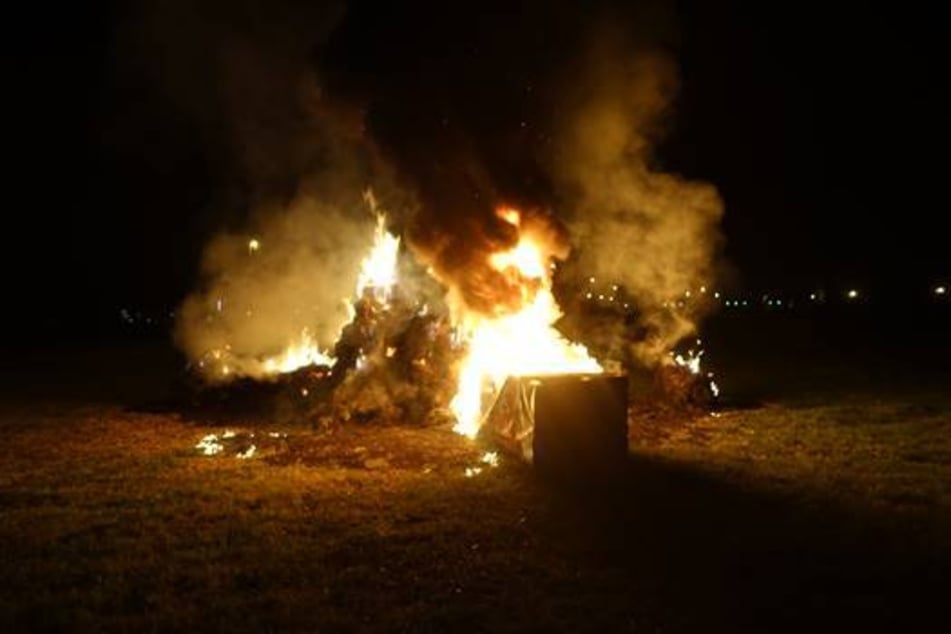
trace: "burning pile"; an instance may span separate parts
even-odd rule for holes
[[[252,235],[217,237],[205,252],[201,287],[180,310],[179,341],[197,371],[210,382],[234,385],[237,379],[282,387],[315,419],[445,421],[465,436],[476,436],[508,380],[559,375],[607,375],[639,369],[652,376],[657,389],[691,394],[691,402],[717,386],[699,367],[700,351],[680,357],[668,353],[695,332],[704,308],[670,303],[670,298],[713,278],[722,202],[714,186],[656,169],[664,161],[653,153],[678,83],[674,63],[612,20],[592,22],[574,42],[578,49],[525,66],[510,48],[527,42],[523,29],[508,21],[458,41],[460,57],[427,56],[397,62],[384,38],[355,45],[347,21],[362,19],[355,11],[318,47],[305,46],[306,71],[289,67],[273,96],[280,108],[252,107],[240,129],[274,131],[259,148],[255,134],[234,145],[254,149],[248,181],[246,202],[256,229]],[[594,277],[613,285],[608,302],[629,312],[600,322],[577,316],[586,309],[566,298]],[[367,195],[376,223],[357,213],[356,192],[371,182],[396,212],[387,218]],[[476,42],[494,50],[515,75],[472,67]],[[342,63],[356,50],[386,72],[367,72],[374,64]],[[287,125],[271,126],[274,112],[286,114]],[[264,94],[242,85],[234,94]],[[297,58],[282,52],[263,62]],[[500,38],[496,27],[510,29],[511,39]],[[288,150],[284,165],[279,160],[284,139]],[[310,69],[315,49],[321,62]],[[441,51],[449,42],[431,42]]]
[[[265,358],[237,358],[227,345],[204,354],[196,366],[211,382],[224,382],[246,375],[265,382],[282,380],[294,384],[302,399],[328,394],[315,411],[339,420],[404,419],[415,421],[451,416],[456,431],[473,438],[508,378],[573,373],[600,373],[603,369],[582,344],[570,342],[554,327],[562,314],[552,291],[552,278],[560,253],[542,216],[533,216],[525,223],[520,211],[503,207],[497,214],[517,235],[515,246],[486,254],[486,264],[497,273],[505,288],[505,301],[491,305],[489,311],[472,309],[449,287],[445,309],[438,311],[406,293],[399,281],[400,238],[386,230],[386,216],[378,213],[372,248],[361,263],[354,299],[348,303],[349,320],[340,332],[332,349],[322,349],[306,330],[281,353]]]
[[[284,385],[308,417],[324,421],[401,421],[421,424],[451,422],[456,433],[475,438],[495,408],[493,430],[522,443],[521,452],[530,459],[535,406],[520,403],[527,398],[532,402],[541,378],[569,375],[587,376],[604,374],[604,367],[582,344],[568,340],[555,326],[563,315],[552,289],[557,263],[566,257],[554,220],[541,213],[527,214],[506,206],[496,210],[497,217],[511,233],[511,243],[483,254],[487,276],[476,294],[481,300],[475,308],[453,284],[447,282],[441,304],[412,296],[418,284],[400,277],[401,238],[387,230],[387,220],[369,193],[366,198],[376,215],[371,248],[361,261],[353,298],[346,303],[349,318],[330,347],[322,348],[306,328],[280,353],[262,358],[236,356],[227,344],[203,354],[196,367],[213,384],[248,376],[256,383]],[[702,373],[700,340],[685,354],[672,352],[655,368],[655,395],[675,405],[708,405],[718,391],[711,374]],[[609,409],[612,422],[627,405]],[[440,281],[431,267],[422,275]],[[256,239],[249,255],[262,248]]]

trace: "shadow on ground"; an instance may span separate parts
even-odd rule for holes
[[[632,623],[646,625],[648,631],[910,631],[938,619],[951,568],[951,551],[943,529],[922,518],[877,516],[862,509],[848,509],[834,500],[773,492],[752,482],[732,483],[689,466],[634,454],[623,479],[601,487],[591,483],[567,487],[562,483],[539,483],[539,489],[548,502],[534,529],[578,565],[579,584],[573,593],[579,626],[594,625],[601,617],[609,630],[621,625],[623,610],[631,610]]]

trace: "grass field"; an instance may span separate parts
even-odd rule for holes
[[[445,430],[355,426],[326,431],[258,416],[224,422],[141,404],[141,396],[156,388],[121,373],[93,375],[81,361],[49,372],[50,384],[39,388],[33,379],[6,399],[0,413],[0,632],[566,631],[700,632],[775,631],[933,631],[925,624],[944,617],[951,565],[951,396],[922,382],[896,390],[854,389],[807,399],[808,389],[754,403],[749,398],[713,417],[633,420],[630,469],[610,486],[566,490],[538,481],[530,469],[505,457],[496,469],[479,462],[484,449]],[[236,432],[218,455],[205,456],[194,447],[203,436],[227,429]],[[85,376],[87,385],[71,390],[68,377]],[[234,455],[252,443],[257,452],[246,460]],[[143,393],[125,399],[133,385]]]

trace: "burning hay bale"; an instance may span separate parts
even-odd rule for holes
[[[445,421],[445,412],[452,394],[451,368],[456,356],[452,347],[451,331],[446,320],[411,304],[397,294],[385,304],[366,296],[357,304],[354,320],[345,328],[335,349],[337,356],[331,401],[331,416],[336,420],[366,422],[374,421],[425,424]]]

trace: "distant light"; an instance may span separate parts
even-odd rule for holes
[[[592,294],[593,293],[589,292],[585,294],[587,299],[591,299],[592,298]]]
[[[720,298],[720,294],[719,292],[715,292],[714,295],[715,298],[718,299]]]
[[[687,289],[684,293],[684,296],[687,298],[691,297],[691,292],[688,290]]]
[[[939,286],[934,289],[934,293],[937,295],[945,295],[947,292],[947,288],[944,286]]]
[[[809,298],[810,300],[814,301],[818,298],[817,297],[816,293],[810,293]]]
[[[604,295],[602,294],[598,296],[598,299],[603,301],[604,299]]]
[[[589,283],[592,284],[594,284],[596,280],[595,277],[590,277],[589,279]]]
[[[782,306],[782,300],[776,300],[775,304],[778,306]]]
[[[742,303],[743,306],[747,306],[748,304],[747,300],[743,300]]]
[[[856,299],[859,295],[859,291],[856,289],[850,289],[847,293],[847,298],[850,299]]]
[[[618,285],[612,285],[612,289],[613,291],[617,291],[618,289]]]
[[[223,307],[223,301],[220,297],[216,301],[216,308],[217,312],[221,312]]]
[[[258,251],[260,247],[260,243],[258,239],[253,238],[248,241],[248,251],[252,254]]]

